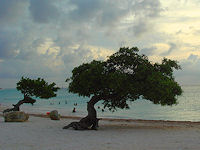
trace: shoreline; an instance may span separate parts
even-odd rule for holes
[[[105,117],[101,118],[101,117],[99,118],[98,116],[98,119],[105,121],[121,122],[135,122],[144,123],[146,122],[151,123],[149,122],[154,123],[175,123],[186,124],[184,123],[189,124],[199,124],[200,126],[200,121],[196,122],[192,121],[179,121],[163,120],[150,120],[146,119],[148,120],[142,119],[126,119],[110,118],[103,118]],[[61,118],[70,119],[78,120],[84,117],[76,116],[61,116]],[[41,114],[27,113],[31,116],[40,117],[46,118],[50,118],[47,116],[49,115]]]
[[[199,125],[200,127],[200,121],[181,121],[165,120],[160,120],[144,119],[130,119],[126,118],[128,119],[120,118],[110,118],[102,117],[98,117],[100,120],[101,121],[119,122],[125,122],[129,123],[133,122],[136,123],[152,123],[157,124],[162,123],[162,124],[181,125],[181,124],[184,125],[192,126],[193,125]],[[64,119],[80,120],[80,119],[84,117],[80,116],[75,116],[65,115],[61,115],[61,118]],[[37,117],[48,118],[49,118],[48,115],[45,114],[40,112],[41,113],[35,113],[25,112],[31,116]],[[5,108],[6,110],[6,107],[4,107],[0,106],[0,116],[3,116],[2,113]]]
[[[103,125],[105,123],[112,124],[112,126],[122,126],[132,127],[139,126],[143,127],[160,128],[193,128],[200,129],[200,122],[184,121],[179,121],[161,120],[152,120],[134,119],[126,119],[108,118],[99,118],[100,120],[100,125],[102,121]],[[84,117],[76,116],[61,116],[61,120],[70,120],[79,121],[79,120]],[[30,115],[28,116],[43,118],[49,118],[49,116],[45,114],[42,114],[26,113]],[[2,116],[4,115],[0,114],[1,117],[4,117]]]

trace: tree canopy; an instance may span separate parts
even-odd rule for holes
[[[17,87],[16,87],[18,91],[22,91],[20,92],[24,95],[24,99],[20,100],[19,101],[17,104],[13,104],[14,108],[9,108],[3,111],[3,113],[9,112],[12,111],[20,111],[20,106],[25,103],[29,103],[33,105],[36,101],[37,100],[30,98],[33,96],[38,97],[43,99],[44,98],[48,99],[49,98],[54,97],[56,96],[55,91],[56,93],[59,88],[60,87],[55,87],[56,84],[54,82],[50,84],[48,84],[45,80],[40,78],[36,79],[25,78],[23,76],[20,81],[17,83]]]
[[[23,76],[20,81],[17,83],[17,87],[16,87],[18,91],[21,91],[22,95],[23,93],[25,97],[29,97],[33,96],[41,98],[45,98],[47,99],[53,97],[57,96],[56,95],[55,93],[59,88],[60,87],[55,87],[56,84],[54,82],[50,84],[48,84],[45,80],[40,78],[36,79],[24,78]]]
[[[168,105],[172,105],[177,103],[177,96],[181,95],[182,91],[181,87],[175,80],[173,73],[174,69],[181,69],[177,61],[171,60],[164,57],[161,63],[153,63],[149,61],[147,56],[139,53],[138,47],[127,48],[129,47],[124,47],[119,49],[119,51],[108,57],[108,59],[104,61],[98,61],[94,60],[89,63],[85,63],[73,69],[72,74],[69,85],[69,92],[76,93],[80,96],[88,96],[86,97],[95,96],[102,100],[103,100],[104,107],[108,107],[110,110],[114,110],[117,108],[129,108],[127,101],[135,101],[141,97],[147,100],[149,100],[155,104]]]

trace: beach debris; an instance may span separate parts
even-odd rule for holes
[[[12,112],[8,112],[4,114],[5,123],[6,122],[23,122],[28,120],[29,119],[29,115],[24,112],[20,111],[14,111]]]
[[[60,120],[60,113],[59,115],[57,110],[54,110],[49,113],[49,118],[50,116],[51,120]]]

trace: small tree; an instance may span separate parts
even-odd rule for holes
[[[138,54],[138,47],[128,48],[124,47],[119,49],[119,51],[112,55],[105,61],[93,61],[89,63],[83,64],[73,69],[72,74],[71,81],[69,84],[69,92],[77,93],[81,96],[86,96],[91,98],[87,105],[88,115],[84,118],[77,122],[73,122],[67,126],[63,127],[66,129],[72,127],[75,129],[89,129],[87,128],[96,129],[98,125],[97,113],[94,106],[98,101],[102,100],[103,105],[111,110],[116,110],[116,108],[127,109],[129,108],[128,101],[133,101],[137,100],[141,96],[145,99],[152,101],[154,104],[169,105],[177,104],[177,96],[182,94],[182,90],[178,83],[174,79],[173,73],[173,69],[181,69],[177,62],[169,59],[164,58],[161,63],[153,63],[148,60],[147,56]],[[65,80],[68,81],[69,79]]]
[[[28,78],[24,78],[23,76],[20,81],[17,83],[17,87],[16,87],[18,91],[22,91],[20,92],[24,95],[24,99],[19,101],[16,105],[13,104],[14,108],[5,110],[4,112],[13,111],[18,111],[21,109],[18,107],[24,103],[29,103],[33,105],[36,101],[37,100],[30,98],[33,96],[38,97],[43,99],[47,99],[56,96],[55,91],[56,93],[59,88],[54,86],[57,85],[54,82],[50,84],[49,84],[43,79],[39,78],[35,80]]]

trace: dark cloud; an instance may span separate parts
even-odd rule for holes
[[[159,0],[145,0],[137,1],[137,0],[132,3],[134,3],[133,7],[134,13],[135,15],[140,17],[143,16],[147,17],[152,18],[160,16],[160,14],[163,10],[161,6],[161,4]]]
[[[118,25],[123,17],[127,16],[130,12],[130,11],[126,6],[128,2],[129,1],[106,1],[107,3],[104,2],[104,7],[105,8],[101,9],[100,15],[101,14],[99,18],[97,18],[97,22],[101,25],[99,26],[111,26],[113,27]]]
[[[2,59],[6,61],[8,61],[11,59],[19,59],[26,60],[33,56],[33,53],[36,53],[36,49],[38,45],[38,44],[36,41],[41,38],[39,37],[34,37],[34,34],[32,34],[32,31],[22,31],[21,29],[15,30],[9,30],[4,29],[0,30],[0,59]],[[37,39],[34,39],[35,38]]]
[[[73,0],[69,1],[75,6],[75,9],[69,13],[70,18],[74,20],[76,22],[90,24],[103,27],[118,24],[119,19],[128,14],[129,10],[128,9],[123,7],[126,2],[127,4],[127,1],[123,2],[123,3],[117,0],[117,1],[97,0],[83,0],[85,1],[79,0]]]
[[[128,30],[132,30],[134,35],[138,37],[145,33],[149,31],[152,31],[154,26],[154,19],[155,19],[160,16],[160,14],[163,10],[161,4],[159,0],[144,0],[140,1],[134,1],[133,4],[132,9],[132,13],[133,13],[135,18],[133,22],[133,26]]]
[[[181,64],[182,70],[180,71],[176,71],[175,74],[179,82],[179,83],[183,84],[194,85],[192,84],[196,85],[195,84],[199,85],[200,83],[199,77],[200,75],[200,58],[199,56],[194,54],[190,54],[187,59],[184,59],[180,61],[180,66]]]
[[[200,61],[200,59],[198,55],[190,54],[190,56],[186,59],[193,62],[195,62]]]
[[[18,47],[16,41],[18,40],[17,37],[13,36],[14,33],[4,31],[0,31],[0,58],[2,59],[6,59],[11,58],[16,56],[17,54]]]
[[[79,22],[80,21],[87,21],[93,19],[98,13],[101,8],[103,3],[102,2],[101,0],[83,0],[85,1],[81,0],[70,0],[71,4],[75,5],[76,7],[71,13],[70,15],[73,20],[74,18],[74,20]]]
[[[85,63],[92,60],[93,59],[91,54],[91,50],[88,48],[86,48],[82,45],[80,46],[69,53],[68,53],[64,55],[63,56],[62,58],[64,63],[69,65],[70,63],[71,67],[75,67],[78,64],[84,63],[85,61]]]
[[[143,34],[144,33],[145,33],[152,27],[148,25],[150,24],[145,20],[140,20],[134,24],[132,28],[132,30],[135,36],[137,36],[137,37]]]
[[[133,14],[138,17],[144,16],[152,18],[159,16],[160,16],[160,12],[162,11],[161,5],[159,0],[144,0],[140,1],[134,0],[133,1],[127,0],[121,1],[117,0],[113,1],[101,0],[83,0],[85,1],[79,0],[71,0],[70,3],[76,6],[74,10],[72,11],[70,15],[78,21],[82,20],[87,21],[90,19],[92,20],[92,19],[96,18],[97,20],[101,20],[105,23],[110,22],[130,13]]]
[[[175,43],[169,43],[169,47],[170,46],[168,50],[167,51],[160,54],[160,56],[166,56],[170,54],[175,50],[177,50],[177,47]]]
[[[141,49],[140,53],[144,54],[148,56],[150,56],[154,54],[156,49],[156,47],[152,47],[148,48],[145,48]]]
[[[149,21],[159,16],[161,6],[159,4],[159,0],[123,0],[67,0],[63,1],[57,0],[2,0],[0,3],[0,28],[0,80],[7,77],[12,78],[18,78],[23,75],[32,77],[41,76],[39,77],[58,78],[64,78],[65,75],[70,73],[73,67],[80,65],[81,63],[93,60],[94,58],[103,59],[104,56],[102,55],[101,50],[92,51],[88,46],[100,47],[117,50],[119,48],[120,44],[124,46],[133,46],[132,41],[136,39],[140,35],[145,33],[152,29],[153,22]],[[131,15],[135,17],[132,22],[126,23],[124,20]],[[49,54],[50,50],[55,47],[58,47],[58,52]],[[44,53],[38,53],[38,47],[44,46]],[[144,51],[151,55],[151,49]],[[48,45],[48,40],[53,43]],[[129,27],[133,29],[129,32]],[[140,45],[144,45],[141,41]],[[78,48],[73,48],[78,46]]]
[[[38,77],[38,76],[45,77],[50,77],[58,75],[61,72],[55,72],[56,68],[54,68],[53,63],[54,60],[55,62],[55,59],[52,59],[47,56],[42,55],[38,55],[35,53],[33,53],[31,57],[28,58],[31,58],[27,60],[21,59],[11,59],[4,61],[0,63],[0,70],[1,68],[0,74],[0,78],[12,77],[13,78],[20,78],[21,76]],[[59,66],[56,67],[59,68]]]
[[[28,3],[27,2],[26,0],[1,0],[0,3],[0,26],[1,24],[6,25],[4,24],[9,25],[7,24],[12,25],[10,24],[18,22],[19,19],[23,19],[24,15],[25,10],[26,12],[26,7]]]
[[[135,18],[129,23],[129,28],[127,28],[128,32],[132,32],[137,37],[147,32],[152,30],[154,24],[153,19],[159,17],[161,12],[163,11],[161,4],[159,0],[140,0],[142,1],[134,0],[133,1],[127,0],[122,1],[118,0],[113,1],[101,0],[71,0],[71,5],[72,3],[75,7],[69,14],[70,18],[74,21],[80,23],[85,23],[89,25],[89,26],[101,31],[105,28],[107,28],[106,33],[105,31],[106,36],[111,36],[113,35],[109,33],[113,33],[115,34],[118,29],[122,24],[120,22],[131,15]]]
[[[53,0],[30,0],[30,4],[29,9],[32,17],[35,22],[40,23],[47,23],[53,20],[58,19],[59,15],[59,11],[55,4]]]

